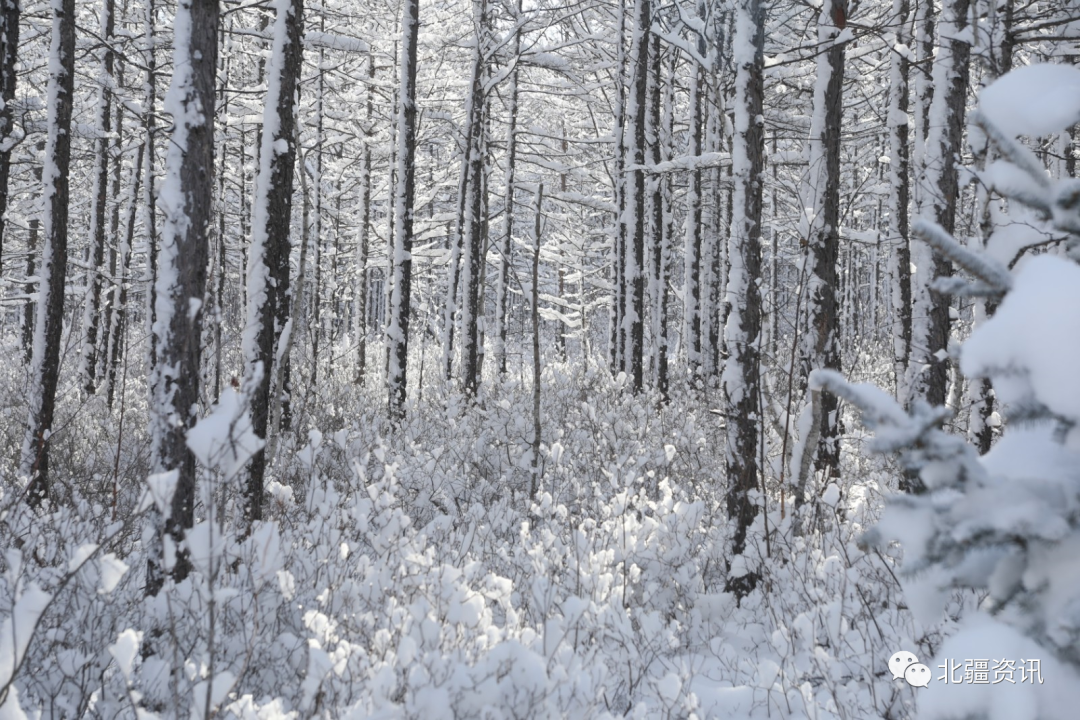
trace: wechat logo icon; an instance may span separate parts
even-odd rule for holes
[[[890,658],[888,664],[894,679],[905,679],[912,687],[927,687],[931,678],[930,669],[924,664],[920,663],[913,653],[906,651],[901,651],[893,654]]]

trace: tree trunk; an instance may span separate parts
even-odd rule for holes
[[[700,371],[702,362],[701,341],[701,313],[702,235],[701,171],[695,168],[690,172],[688,180],[687,207],[685,222],[684,273],[684,344],[688,366],[693,375]],[[705,85],[704,71],[695,60],[690,60],[693,65],[688,109],[689,137],[688,156],[700,156],[703,148],[703,89]]]
[[[533,382],[532,389],[534,430],[531,448],[531,472],[530,497],[535,497],[539,487],[539,466],[541,443],[541,396],[540,392],[541,372],[539,300],[539,257],[541,241],[543,190],[543,183],[539,183],[536,195],[535,220],[533,236],[533,252],[531,278],[531,304]]]
[[[892,330],[896,397],[903,405],[907,405],[907,391],[906,378],[911,349],[912,326],[911,285],[908,209],[910,200],[909,124],[908,117],[909,91],[908,87],[909,61],[905,54],[894,52],[890,54],[890,80],[888,121],[890,154],[889,173],[890,194],[889,201],[889,244],[892,248],[889,261],[893,313]],[[909,0],[894,0],[893,8],[897,30],[897,43],[910,45],[910,34],[908,30]]]
[[[181,0],[177,7],[173,78],[165,109],[173,118],[173,129],[168,146],[161,198],[164,220],[158,257],[156,304],[161,335],[159,339],[156,396],[151,407],[153,452],[158,468],[177,473],[176,487],[164,528],[178,549],[172,575],[179,583],[191,569],[187,554],[180,546],[185,530],[193,526],[195,497],[195,457],[186,444],[186,435],[196,422],[200,391],[200,352],[209,245],[213,219],[214,119],[219,9],[217,0]],[[160,580],[160,575],[152,572],[147,587]],[[164,555],[161,568],[168,570]]]
[[[625,369],[630,376],[634,393],[643,389],[643,371],[645,263],[645,171],[641,169],[645,162],[647,93],[649,69],[649,36],[651,21],[651,0],[636,0],[635,32],[632,47],[634,58],[634,75],[626,115],[630,122],[628,129],[627,156],[631,163],[639,168],[634,171],[627,205],[628,213],[627,224],[628,236],[633,242],[627,248],[625,272],[626,294],[625,324],[626,328]]]
[[[3,255],[3,243],[5,232],[11,152],[16,141],[14,134],[14,109],[13,105],[17,80],[16,65],[18,54],[20,11],[20,0],[0,0],[0,99],[2,103],[0,110],[0,259]]]
[[[462,267],[462,281],[464,300],[461,314],[463,375],[466,395],[474,395],[479,383],[478,342],[478,321],[482,299],[481,274],[483,261],[482,222],[484,157],[483,148],[483,111],[485,99],[483,86],[484,56],[487,33],[487,11],[486,0],[474,0],[473,5],[477,31],[472,78],[464,162],[468,163],[468,177],[465,207],[465,240]]]
[[[113,142],[112,163],[112,207],[110,217],[110,235],[113,239],[113,245],[109,248],[108,273],[109,284],[108,296],[104,304],[103,333],[97,375],[105,382],[108,401],[110,408],[113,389],[109,383],[109,372],[116,332],[121,281],[117,279],[118,263],[122,265],[127,260],[119,255],[124,252],[120,234],[121,208],[123,204],[122,193],[122,154],[124,123],[124,107],[119,103],[116,112],[116,134]],[[123,87],[123,73],[118,71],[117,80],[119,86]],[[126,268],[123,271],[126,276]]]
[[[372,188],[371,151],[375,70],[374,55],[369,49],[368,58],[368,80],[366,102],[366,116],[365,137],[362,155],[362,171],[360,196],[361,204],[361,217],[357,243],[357,280],[355,313],[357,353],[357,369],[356,380],[357,384],[363,385],[366,379],[367,367],[367,342],[368,288],[367,272],[368,258],[369,230],[371,219],[371,192]]]
[[[499,375],[503,377],[506,373],[507,311],[513,243],[515,199],[515,183],[517,144],[516,137],[518,106],[518,78],[517,59],[520,54],[520,31],[515,31],[511,62],[516,63],[509,79],[510,86],[507,92],[508,114],[505,185],[504,232],[500,252],[500,261],[495,312],[496,334],[495,349]],[[522,0],[518,0],[516,17],[520,18],[522,7]]]
[[[390,316],[386,328],[389,365],[387,377],[388,393],[388,412],[391,419],[397,421],[403,418],[407,393],[407,375],[408,340],[411,309],[411,254],[413,239],[413,219],[415,184],[414,157],[415,153],[417,48],[419,21],[419,0],[405,0],[401,21],[402,33],[397,128],[397,179],[394,198],[394,215],[393,252],[391,258],[392,271],[389,310]]]
[[[813,212],[806,235],[812,270],[808,278],[807,326],[800,347],[800,388],[805,389],[807,376],[813,369],[826,368],[840,371],[841,365],[840,309],[838,303],[840,148],[840,132],[843,110],[842,98],[845,45],[832,43],[846,25],[847,0],[827,0],[818,18],[818,39],[820,44],[832,44],[829,49],[818,56],[814,98],[814,107],[809,140],[809,205]],[[816,465],[817,469],[832,474],[837,471],[839,462],[837,400],[834,394],[824,393],[821,399],[821,424]]]
[[[626,0],[620,0],[617,32],[616,103],[613,133],[616,144],[614,161],[615,169],[613,180],[616,210],[612,250],[612,297],[610,335],[610,363],[613,374],[624,368],[625,329],[623,321],[626,300],[624,272],[625,268],[626,242],[628,231],[625,215],[626,205],[626,180],[624,171],[626,154],[625,141],[626,110],[625,89],[623,79],[626,62],[625,44],[626,10]]]
[[[970,45],[962,36],[968,29],[969,0],[945,0],[938,26],[938,51],[934,61],[932,82],[934,94],[929,110],[925,152],[922,166],[924,195],[920,212],[929,216],[950,234],[954,234],[960,189],[957,156],[962,150],[966,95],[968,90]],[[935,356],[947,349],[951,323],[949,297],[937,295],[931,298],[924,336],[912,339],[914,344],[924,349],[923,362],[930,367],[916,376],[912,389],[912,395],[925,397],[931,405],[945,405],[948,382],[948,362]],[[916,262],[923,283],[928,284],[935,277],[952,276],[952,263],[941,255],[924,248],[921,262]],[[912,363],[918,368],[922,363]]]
[[[727,514],[735,524],[731,552],[739,556],[745,549],[747,532],[758,512],[748,493],[757,488],[759,437],[759,412],[761,300],[758,285],[761,267],[760,236],[761,232],[764,129],[760,120],[763,110],[764,24],[765,15],[761,0],[739,0],[736,19],[734,130],[732,151],[733,183],[733,216],[729,242],[730,269],[727,287],[727,301],[730,306],[725,328],[725,343],[729,354],[723,377],[727,441],[725,467],[728,480]],[[727,590],[741,597],[755,588],[759,574],[752,570],[742,577],[728,579]]]
[[[273,47],[267,73],[267,85],[253,214],[253,232],[247,272],[248,318],[243,340],[243,349],[249,380],[254,383],[251,401],[252,429],[261,440],[266,441],[270,404],[282,402],[280,397],[270,397],[276,350],[289,318],[289,285],[290,227],[296,153],[296,133],[295,102],[298,95],[302,56],[303,0],[274,0],[276,12],[272,33]],[[245,491],[244,516],[248,524],[261,519],[266,455],[262,449],[252,457]]]
[[[27,499],[35,508],[48,498],[50,489],[48,476],[49,442],[55,407],[55,398],[60,368],[60,349],[64,309],[64,293],[67,265],[67,235],[72,107],[74,80],[75,21],[75,0],[65,0],[53,5],[48,93],[53,100],[48,107],[48,138],[44,158],[43,218],[42,223],[44,234],[38,285],[37,312],[28,396],[30,407],[27,431],[23,444],[20,463],[20,475],[28,480]]]
[[[106,218],[108,199],[109,153],[110,134],[112,130],[112,92],[110,86],[113,74],[114,56],[112,49],[112,37],[115,24],[114,0],[103,0],[99,22],[103,46],[103,54],[101,62],[102,84],[99,89],[96,128],[99,135],[95,144],[93,199],[94,207],[90,217],[90,266],[87,270],[87,290],[83,322],[83,333],[79,374],[84,392],[92,395],[96,386],[97,352],[102,276],[106,239]]]
[[[156,394],[154,370],[157,366],[158,338],[156,324],[156,292],[158,235],[157,231],[155,199],[156,199],[154,170],[155,166],[156,119],[156,81],[155,0],[147,0],[144,18],[144,34],[142,48],[146,70],[144,120],[147,148],[144,159],[143,174],[143,207],[147,249],[146,258],[145,280],[147,303],[146,310],[147,362],[150,378],[149,396],[152,402]]]
[[[108,406],[112,408],[116,386],[117,371],[126,346],[125,342],[127,323],[128,281],[135,228],[136,212],[140,190],[141,168],[147,147],[145,143],[139,147],[135,164],[129,174],[129,185],[131,189],[128,195],[126,217],[124,224],[126,235],[118,250],[119,256],[120,277],[113,289],[115,307],[109,344],[107,386],[107,396]]]
[[[22,328],[22,341],[24,352],[24,363],[29,366],[32,361],[34,345],[34,333],[37,304],[33,299],[35,295],[35,286],[33,281],[28,280],[24,286],[24,291],[28,297],[23,309]],[[38,249],[41,220],[40,216],[36,214],[30,219],[29,226],[25,278],[31,278],[35,277],[35,255]],[[33,172],[37,185],[37,192],[41,194],[42,169],[43,161],[35,163]],[[42,158],[45,148],[45,141],[40,139],[35,146],[38,156]]]

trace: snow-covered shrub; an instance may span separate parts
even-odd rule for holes
[[[879,522],[862,540],[867,549],[885,548],[892,540],[902,543],[905,597],[923,626],[937,622],[954,589],[977,591],[982,612],[971,614],[937,652],[935,663],[975,658],[1013,661],[1019,670],[1022,661],[1040,660],[1042,684],[1021,682],[958,686],[937,681],[920,698],[920,718],[1072,718],[1080,702],[1080,374],[1076,370],[1080,333],[1080,268],[1073,259],[1053,254],[1022,257],[1014,269],[993,255],[962,246],[935,225],[917,222],[915,232],[974,277],[970,283],[954,278],[938,281],[939,290],[1000,300],[992,317],[974,331],[959,353],[960,370],[968,377],[989,379],[1008,423],[999,442],[983,457],[966,440],[938,428],[950,412],[916,403],[909,415],[889,396],[871,386],[850,384],[833,372],[817,371],[811,382],[845,398],[861,410],[866,425],[877,431],[874,446],[879,452],[901,452],[909,473],[917,474],[926,492],[892,498]],[[1065,240],[1066,254],[1075,257],[1080,243],[1080,181],[1070,178],[1054,181],[1014,136],[1061,131],[1080,119],[1080,105],[1061,96],[1061,85],[1080,87],[1080,72],[1073,68],[1038,66],[1015,71],[987,90],[973,121],[1002,157],[985,179],[1010,201],[1009,211],[1045,237]],[[1006,239],[990,237],[991,250]],[[1014,228],[1003,231],[1015,240]]]

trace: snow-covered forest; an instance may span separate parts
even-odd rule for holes
[[[1074,720],[1080,703],[1080,186],[1080,9],[1075,0],[307,0],[0,0],[0,352],[0,720],[31,718],[488,718],[705,718],[809,720]]]

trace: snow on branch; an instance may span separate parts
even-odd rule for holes
[[[1006,293],[1012,286],[1012,279],[1008,269],[992,259],[972,249],[962,246],[943,228],[935,223],[922,219],[917,219],[912,226],[913,233],[941,254],[970,273],[994,294],[1000,295]]]
[[[998,149],[1004,158],[1028,174],[1037,184],[1041,189],[1046,190],[1050,188],[1050,179],[1042,165],[1033,153],[1004,132],[983,112],[976,110],[971,114],[971,122],[985,133],[987,137]],[[1045,209],[1045,203],[1033,206]],[[1028,201],[1017,197],[1026,204],[1032,204]]]
[[[371,49],[370,45],[362,39],[337,34],[308,30],[304,30],[303,43],[306,48],[321,48],[359,53],[368,53]],[[268,30],[260,30],[252,28],[234,28],[230,32],[241,35],[250,36],[272,41],[272,33]]]
[[[708,152],[700,155],[679,157],[666,161],[654,164],[632,164],[627,166],[625,171],[630,172],[642,170],[648,174],[662,174],[683,171],[691,171],[699,169],[726,166],[730,161],[730,154],[726,152]]]

